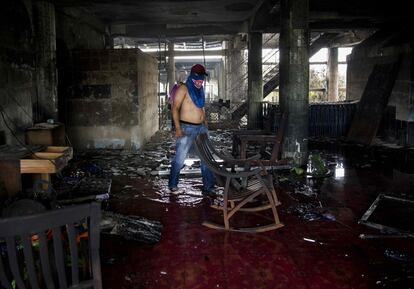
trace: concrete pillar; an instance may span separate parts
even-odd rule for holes
[[[338,101],[338,49],[337,47],[333,47],[328,49],[328,60],[327,79],[328,97],[327,97],[330,102]]]
[[[221,61],[219,65],[218,74],[218,86],[219,98],[225,100],[227,100],[228,99],[225,92],[226,92],[226,85],[225,72],[224,74],[225,68],[224,70],[225,65],[223,61]]]
[[[37,93],[34,108],[35,121],[37,122],[46,120],[50,118],[57,120],[58,118],[57,77],[56,56],[56,39],[55,16],[55,8],[54,4],[48,1],[36,1],[34,4],[35,18],[36,52],[36,77]]]
[[[231,54],[230,47],[232,43],[231,39],[225,42],[226,51],[225,49],[224,69],[223,74],[224,74],[225,84],[225,95],[226,95],[225,99],[230,99],[232,102],[233,100],[231,90],[231,84],[230,77],[231,65],[230,67],[231,59]]]
[[[236,35],[227,42],[226,57],[225,77],[226,81],[226,99],[229,99],[231,102],[238,103],[242,102],[247,99],[246,86],[247,78],[245,74],[246,73],[245,69],[246,63],[244,59],[243,51],[244,47],[244,43],[241,35]]]
[[[171,90],[175,83],[175,70],[174,51],[174,42],[170,41],[168,44],[168,63],[167,72],[168,84],[169,86],[167,92],[168,92]]]
[[[248,129],[260,129],[262,126],[262,117],[261,106],[263,99],[263,88],[262,65],[262,33],[253,32],[255,33],[249,33],[248,48]]]
[[[308,152],[308,116],[309,94],[309,55],[308,51],[309,41],[308,14],[309,14],[309,0],[281,0],[281,22],[280,45],[280,103],[282,110],[288,114],[288,122],[285,130],[282,153],[284,158],[293,158],[296,165],[304,166],[307,162]]]

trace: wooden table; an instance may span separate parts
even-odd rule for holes
[[[248,143],[256,143],[261,145],[263,151],[266,145],[271,144],[272,150],[269,160],[261,160],[262,164],[267,165],[273,165],[277,163],[281,163],[285,162],[279,159],[279,155],[281,151],[284,134],[287,122],[288,113],[284,113],[280,115],[278,128],[276,133],[273,133],[267,130],[239,130],[233,132],[233,151],[234,155],[239,155],[240,159],[245,159],[247,156],[247,147]]]
[[[48,146],[44,150],[36,152],[28,157],[20,160],[20,171],[23,175],[25,173],[40,174],[50,174],[58,172],[66,166],[68,162],[73,156],[73,149],[70,147]]]
[[[238,130],[233,132],[233,154],[237,156],[242,159],[246,159],[246,155],[247,147],[248,143],[258,143],[262,145],[268,143],[273,143],[276,141],[277,135],[272,133],[268,131],[260,130]]]
[[[22,190],[21,178],[21,174],[34,174],[34,177],[50,183],[51,175],[60,171],[67,165],[69,160],[73,158],[73,150],[71,147],[49,146],[26,146],[28,147],[3,145],[0,148],[0,181],[2,181],[9,197],[12,197]]]

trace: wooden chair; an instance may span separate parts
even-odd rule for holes
[[[238,153],[241,159],[246,159],[247,153],[247,147],[249,143],[258,143],[262,145],[268,144],[272,144],[272,151],[269,159],[261,159],[261,163],[266,166],[269,166],[282,164],[286,164],[288,160],[281,160],[280,156],[283,138],[287,122],[287,113],[281,113],[279,121],[279,127],[276,134],[272,134],[268,132],[259,130],[247,130],[235,131],[233,138],[233,152]]]
[[[268,173],[265,167],[260,159],[261,155],[257,154],[251,157],[243,159],[239,159],[235,158],[229,153],[217,150],[213,142],[206,134],[201,134],[200,138],[206,145],[210,154],[212,157],[217,156],[218,160],[221,160],[223,165],[232,172],[236,172],[238,169],[249,170],[253,167],[259,167],[262,169],[261,174],[265,183],[271,192],[276,206],[282,205],[278,198],[275,189],[273,185],[273,175]],[[234,187],[238,189],[244,189],[247,185],[247,179],[245,178],[238,182],[233,178],[231,183]]]
[[[206,134],[200,134],[196,139],[196,148],[200,158],[216,176],[217,184],[224,188],[222,205],[212,205],[213,208],[221,210],[223,214],[223,225],[207,221],[202,224],[210,228],[247,232],[262,232],[277,229],[284,226],[279,219],[278,213],[276,207],[276,202],[275,198],[272,194],[273,184],[265,180],[262,175],[263,171],[262,167],[251,167],[239,159],[237,164],[230,159],[225,158],[224,160],[219,157],[220,153],[214,149]],[[252,227],[242,227],[230,226],[230,219],[240,212],[251,213],[270,209],[272,212],[272,224]]]
[[[17,288],[22,289],[30,288],[34,289],[45,288],[49,289],[60,288],[87,288],[102,289],[100,261],[99,253],[100,231],[99,227],[101,215],[99,203],[91,203],[54,210],[39,214],[0,219],[0,251],[8,254],[0,254],[0,287],[7,289]],[[79,245],[84,242],[88,243],[85,248]],[[80,236],[80,227],[85,229]],[[79,266],[79,262],[83,262],[83,266]]]

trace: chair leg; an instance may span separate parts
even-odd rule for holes
[[[229,220],[230,217],[228,215],[228,196],[230,184],[231,178],[229,177],[226,178],[226,183],[224,188],[223,197],[223,213],[224,223],[225,229],[229,230],[230,229]]]
[[[269,203],[270,202],[273,215],[275,222],[276,225],[280,225],[280,223],[283,227],[283,224],[281,224],[278,214],[274,200],[274,198],[270,192],[266,187],[265,190]]]
[[[274,202],[275,206],[277,206],[281,205],[281,203],[278,199],[275,188],[274,187],[273,182],[273,178],[271,174],[266,175],[267,179],[266,181],[270,184],[268,184],[269,189],[271,192]]]
[[[272,194],[275,206],[277,206],[281,205],[281,203],[278,199],[276,192],[276,191],[273,186],[272,190],[271,194],[272,192]]]

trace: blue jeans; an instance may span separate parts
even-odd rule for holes
[[[183,166],[184,162],[191,147],[195,142],[195,138],[201,133],[209,133],[206,127],[204,124],[196,125],[181,123],[181,128],[184,134],[184,137],[177,138],[176,143],[176,153],[174,158],[171,163],[171,168],[169,180],[169,188],[177,187],[179,179],[180,171]],[[215,178],[213,173],[209,170],[205,164],[201,160],[201,170],[203,185],[203,192],[207,192],[212,190],[215,184]]]

